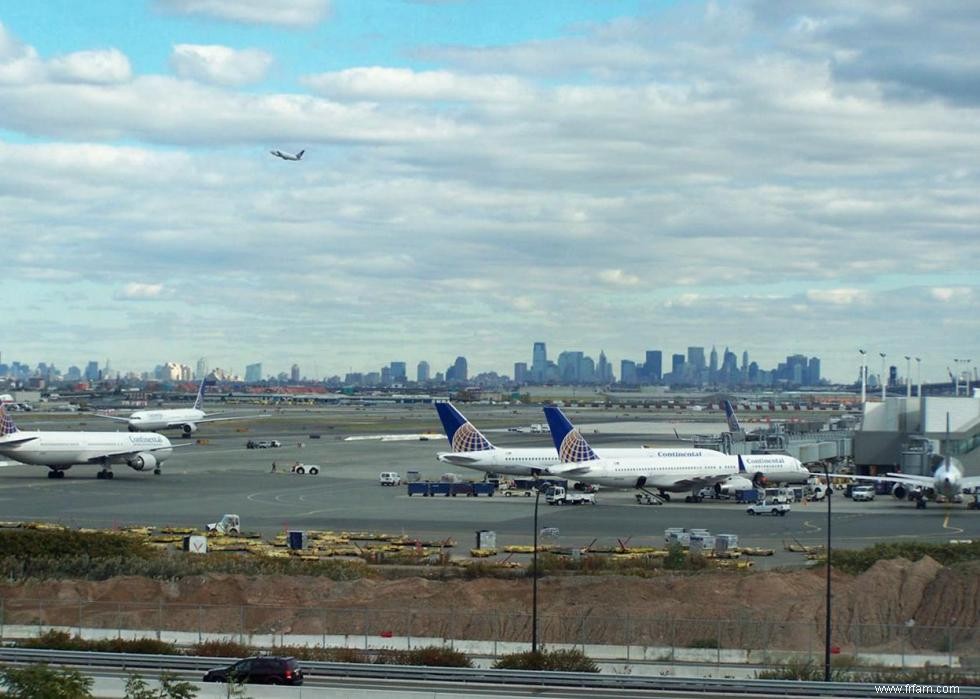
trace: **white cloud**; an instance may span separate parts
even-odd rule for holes
[[[166,11],[182,14],[204,16],[227,21],[249,24],[264,24],[298,28],[313,26],[326,18],[330,9],[330,0],[156,0],[157,6]]]
[[[35,49],[21,41],[7,30],[5,26],[0,21],[0,85],[7,84],[30,83],[42,78],[44,71],[43,65]]]
[[[141,301],[152,300],[159,300],[163,298],[167,295],[167,291],[163,284],[153,284],[133,282],[125,285],[114,297],[118,300],[137,300]]]
[[[955,301],[961,302],[970,300],[973,294],[973,289],[962,287],[951,288],[945,287],[934,287],[929,290],[930,296],[934,299],[943,303],[947,303]]]
[[[49,73],[52,79],[60,82],[102,84],[108,85],[129,81],[132,76],[131,66],[127,56],[117,49],[105,49],[73,52],[69,54],[51,59],[48,63]]]
[[[812,302],[836,305],[850,305],[867,301],[867,292],[861,289],[847,288],[838,288],[836,289],[810,290],[806,291],[806,298]]]
[[[457,102],[462,101],[488,102],[521,99],[529,96],[530,88],[526,83],[513,77],[504,75],[466,75],[445,71],[415,71],[410,69],[373,66],[354,68],[335,72],[312,75],[305,78],[304,82],[315,91],[333,98],[380,101],[402,100],[441,101]]]
[[[204,45],[178,44],[173,47],[170,63],[178,77],[216,85],[239,86],[258,82],[264,79],[273,61],[272,56],[264,51],[253,49],[238,50],[218,45]]]
[[[634,286],[640,283],[640,278],[635,275],[627,273],[620,269],[607,269],[599,272],[598,275],[599,280],[606,284],[616,286]]]

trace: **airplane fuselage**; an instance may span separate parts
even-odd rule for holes
[[[674,492],[690,491],[722,481],[738,472],[737,458],[708,450],[690,450],[702,452],[698,455],[684,455],[682,450],[661,450],[675,452],[674,455],[661,455],[654,458],[604,458],[579,464],[584,470],[567,472],[567,477],[585,483],[615,489],[627,489],[644,488]]]
[[[487,450],[463,452],[440,452],[437,457],[439,461],[480,471],[502,475],[529,476],[539,474],[546,468],[560,464],[558,453],[554,448],[531,448],[517,449],[495,448]],[[610,449],[596,449],[596,454],[602,458],[623,458],[636,457],[639,453],[653,452],[657,450],[630,448],[614,448]]]
[[[751,479],[758,473],[768,481],[775,484],[805,484],[813,474],[802,465],[800,461],[793,457],[777,454],[766,454],[762,455],[743,455],[742,459],[746,469],[745,476]]]
[[[130,431],[152,431],[173,428],[181,428],[186,425],[190,425],[196,427],[196,423],[206,417],[204,411],[192,408],[181,408],[179,409],[164,409],[152,411],[136,411],[130,415],[127,421]]]
[[[27,464],[63,468],[80,464],[97,463],[104,459],[107,463],[129,463],[134,456],[144,451],[151,453],[155,462],[162,463],[171,455],[172,449],[168,438],[158,434],[135,434],[124,432],[20,432],[0,438],[0,455]]]

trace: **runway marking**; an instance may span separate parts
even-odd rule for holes
[[[822,531],[821,527],[815,525],[808,521],[804,521],[802,526],[811,530],[815,533]]]
[[[951,513],[947,512],[944,519],[942,526],[943,529],[950,531],[950,533],[963,533],[964,529],[956,527],[949,527],[949,520]]]

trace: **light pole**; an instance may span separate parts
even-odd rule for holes
[[[906,388],[907,386],[906,397],[911,399],[911,358],[908,354],[905,357],[907,365],[906,376]]]
[[[886,391],[887,385],[885,373],[886,371],[886,353],[879,353],[881,360],[881,373],[879,379],[881,386],[881,397],[883,403],[886,398]]]
[[[917,364],[917,376],[918,390],[917,394],[920,399],[922,396],[921,367],[921,357],[914,357]]]
[[[824,466],[827,488],[827,520],[826,524],[827,536],[826,551],[827,555],[826,576],[825,642],[824,675],[824,681],[828,683],[831,679],[831,540],[831,518],[833,489],[832,489],[828,466],[825,461]]]
[[[533,540],[532,573],[532,652],[536,657],[538,646],[537,600],[538,558],[538,509],[540,493],[540,487],[536,487],[533,523],[534,527]]]
[[[863,411],[863,406],[866,401],[866,381],[867,377],[866,362],[866,352],[862,349],[858,349],[861,359],[861,365],[860,369],[861,377],[861,399],[862,409]]]

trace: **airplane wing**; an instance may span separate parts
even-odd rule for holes
[[[734,474],[709,476],[700,476],[681,478],[673,482],[671,487],[679,489],[692,489],[697,486],[703,487],[713,485],[724,481],[733,475],[738,475]]]
[[[94,412],[84,413],[87,415],[119,422],[130,422],[128,417],[115,416],[102,413]]]
[[[542,472],[550,476],[567,476],[584,475],[592,471],[591,466],[586,463],[580,463],[558,464],[541,469]]]
[[[123,451],[105,453],[99,456],[88,459],[87,463],[101,463],[107,459],[112,460],[135,456],[147,452],[153,452],[180,446],[188,446],[190,443],[178,445],[169,444],[161,446],[127,450]]]
[[[262,414],[260,415],[248,415],[212,417],[213,416],[206,416],[200,419],[192,421],[198,424],[209,422],[236,420],[255,419],[269,417],[269,414]]]
[[[932,477],[906,474],[893,473],[889,473],[884,476],[868,476],[847,474],[829,473],[830,478],[844,478],[852,480],[872,482],[876,483],[883,482],[902,483],[915,486],[926,487],[932,487],[934,480]],[[820,475],[819,472],[814,475]]]

